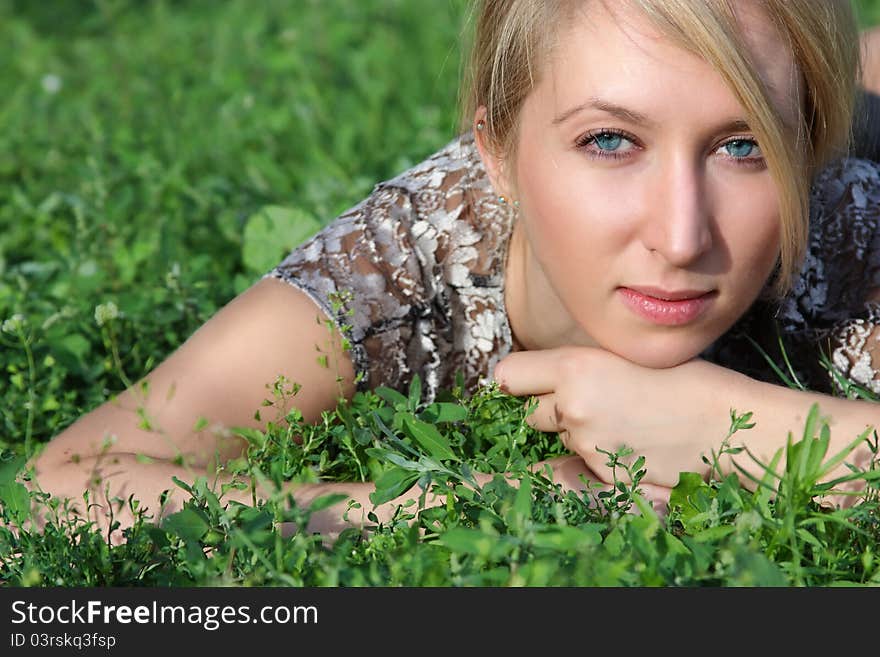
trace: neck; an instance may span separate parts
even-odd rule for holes
[[[567,311],[551,286],[540,264],[534,256],[521,224],[517,222],[512,229],[505,275],[505,304],[514,341],[527,351],[575,345],[590,346],[595,344],[576,323]]]

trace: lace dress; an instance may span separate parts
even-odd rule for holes
[[[412,169],[377,185],[369,196],[296,249],[265,276],[280,278],[306,293],[337,324],[349,340],[359,390],[382,385],[405,390],[416,373],[422,378],[424,398],[433,399],[438,390],[452,388],[457,373],[461,374],[469,392],[489,378],[496,363],[515,348],[504,304],[504,270],[514,214],[511,206],[498,202],[475,146],[472,133],[466,133]],[[871,288],[880,287],[880,240],[877,229],[880,206],[880,166],[868,160],[842,159],[825,169],[812,185],[810,235],[806,259],[792,291],[782,302],[756,301],[746,314],[700,356],[766,382],[783,382],[749,338],[756,342],[786,375],[809,389],[841,395],[845,392],[831,372],[880,394],[880,378],[870,356],[874,327],[880,324],[880,304],[867,301]],[[830,371],[820,364],[821,351],[831,359]],[[780,341],[791,364],[791,371],[784,363]]]

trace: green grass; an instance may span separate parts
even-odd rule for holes
[[[0,502],[5,520],[21,520],[29,504],[15,476],[24,457],[80,416],[149,371],[219,308],[273,265],[296,241],[297,227],[321,224],[361,199],[377,183],[432,153],[455,134],[463,0],[166,1],[107,0],[52,2],[0,1],[0,166],[0,323]],[[876,497],[851,509],[829,513],[808,501],[820,469],[786,479],[785,495],[773,501],[765,488],[749,494],[730,478],[704,484],[684,475],[668,520],[622,513],[643,501],[627,483],[610,496],[563,494],[542,476],[525,473],[526,464],[561,451],[556,439],[524,428],[521,403],[492,391],[467,401],[450,394],[442,408],[423,406],[415,389],[410,397],[370,393],[300,431],[311,437],[300,447],[276,426],[252,436],[249,457],[235,466],[248,475],[258,470],[273,481],[376,478],[386,495],[414,482],[451,493],[450,506],[420,514],[415,530],[407,525],[414,508],[362,538],[346,533],[331,549],[304,533],[283,539],[273,526],[280,519],[303,519],[308,509],[289,509],[282,496],[260,507],[224,506],[203,482],[193,482],[188,508],[159,528],[143,517],[122,546],[112,546],[85,523],[62,515],[41,534],[0,529],[0,580],[9,584],[70,585],[292,584],[297,585],[473,585],[564,584],[663,585],[878,583]],[[472,469],[510,469],[527,481],[518,491],[500,479],[472,495],[461,487]],[[269,238],[261,222],[267,206],[291,229],[287,242]],[[419,441],[418,422],[437,424],[445,450]],[[823,455],[821,422],[794,451]],[[880,2],[858,2],[864,25],[880,20]]]
[[[271,243],[257,262],[245,259],[248,220],[266,205],[293,207],[323,223],[362,198],[377,182],[420,160],[454,135],[459,25],[456,3],[357,2],[328,2],[261,2],[257,11],[251,2],[135,2],[59,3],[68,10],[60,19],[47,7],[58,3],[0,2],[0,33],[5,43],[0,92],[0,317],[23,313],[34,336],[37,391],[41,403],[33,434],[43,440],[122,385],[112,370],[93,316],[96,305],[114,301],[125,316],[116,326],[125,373],[134,380],[166,355],[220,306],[264,273],[263,263],[278,261],[293,244]],[[27,414],[23,404],[6,403],[0,420],[0,445],[16,443]],[[27,368],[24,357],[5,351],[3,365],[15,376]],[[252,230],[252,250],[261,251],[260,230]],[[47,319],[60,313],[60,320],[44,328]]]
[[[880,2],[877,0],[855,0],[853,4],[855,8],[860,24],[863,28],[873,26],[880,24]]]

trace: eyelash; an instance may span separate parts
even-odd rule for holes
[[[596,160],[621,160],[631,157],[632,151],[628,151],[621,153],[599,149],[590,151],[589,146],[599,137],[605,135],[618,136],[631,142],[635,148],[632,150],[641,150],[636,138],[632,135],[624,131],[616,129],[601,129],[588,132],[576,140],[576,147],[589,157]],[[758,169],[766,167],[764,156],[740,158],[728,156],[727,160],[732,160],[736,165]],[[732,143],[744,141],[750,142],[759,148],[757,141],[750,137],[742,136],[735,136],[729,138],[715,148],[716,151],[725,146]]]
[[[576,141],[577,148],[593,159],[600,160],[617,160],[626,159],[630,154],[607,151],[601,149],[593,150],[588,149],[589,145],[595,141],[599,136],[608,135],[618,136],[632,142],[638,148],[640,148],[637,143],[635,137],[623,131],[614,129],[602,129],[587,132]]]

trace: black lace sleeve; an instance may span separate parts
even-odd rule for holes
[[[811,201],[811,237],[805,262],[792,293],[780,307],[778,318],[785,331],[810,337],[830,355],[835,371],[845,379],[880,393],[880,382],[877,371],[880,366],[880,349],[874,354],[877,337],[875,327],[880,326],[880,305],[871,301],[872,293],[880,286],[880,165],[872,161],[857,159],[841,159],[824,170],[814,183]],[[839,394],[843,389],[830,372],[832,390]]]

